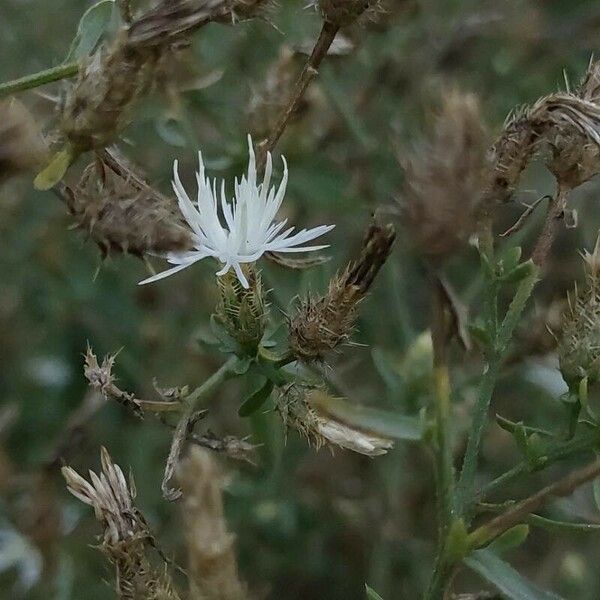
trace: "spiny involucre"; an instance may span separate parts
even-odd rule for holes
[[[186,252],[169,252],[164,255],[167,261],[176,266],[144,280],[140,284],[151,283],[173,274],[207,257],[213,257],[223,265],[216,275],[221,276],[233,269],[243,287],[248,289],[249,283],[241,265],[255,262],[266,252],[288,253],[314,251],[326,248],[327,245],[306,246],[305,244],[332,230],[334,225],[324,225],[294,233],[294,227],[285,228],[287,221],[273,222],[284,199],[288,177],[287,163],[282,156],[284,168],[283,177],[278,188],[269,187],[272,174],[272,158],[268,152],[263,182],[259,184],[257,180],[256,160],[251,138],[247,136],[250,156],[247,175],[235,180],[233,201],[229,202],[226,195],[225,180],[221,182],[219,195],[216,179],[211,182],[205,174],[205,168],[201,153],[199,153],[199,170],[196,175],[198,190],[196,207],[191,201],[180,180],[177,160],[174,164],[173,188],[177,196],[181,212],[192,231],[194,249]]]
[[[583,256],[586,266],[586,279],[582,289],[575,289],[575,299],[569,298],[569,306],[563,318],[562,334],[559,345],[559,353],[560,369],[565,380],[570,387],[577,386],[582,379],[587,378],[590,384],[600,380],[600,235],[594,249],[593,253],[585,252]]]

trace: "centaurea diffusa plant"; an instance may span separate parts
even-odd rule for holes
[[[514,334],[518,325],[531,331],[527,306],[542,276],[552,276],[552,246],[564,223],[576,223],[569,194],[600,171],[599,66],[592,61],[582,85],[547,95],[511,112],[494,143],[488,136],[489,103],[453,84],[440,85],[439,109],[426,136],[411,145],[403,111],[396,108],[399,88],[422,109],[425,95],[420,62],[411,54],[371,64],[357,98],[348,93],[341,76],[358,46],[369,59],[369,28],[361,17],[379,7],[369,0],[320,0],[309,14],[321,25],[312,47],[276,61],[277,75],[267,74],[268,93],[253,114],[247,173],[230,185],[209,178],[200,154],[197,199],[190,198],[174,165],[173,194],[160,192],[143,170],[124,157],[124,131],[148,96],[165,105],[156,128],[162,140],[204,148],[217,139],[225,166],[237,160],[216,118],[186,97],[177,78],[193,34],[210,23],[226,24],[237,41],[254,34],[237,26],[241,20],[264,16],[264,0],[159,0],[143,11],[129,0],[101,0],[86,13],[66,64],[0,87],[3,95],[64,78],[75,78],[56,102],[56,120],[48,124],[51,159],[28,113],[11,99],[0,107],[0,179],[42,169],[35,181],[39,189],[51,188],[65,203],[74,227],[86,233],[105,257],[129,254],[147,261],[163,257],[172,267],[141,282],[154,283],[209,257],[218,263],[217,279],[209,278],[193,311],[182,310],[192,276],[137,290],[134,279],[120,278],[143,307],[168,297],[184,331],[197,331],[214,370],[201,384],[167,388],[141,381],[155,362],[110,354],[100,361],[88,346],[83,367],[92,401],[82,402],[44,465],[45,476],[64,460],[77,460],[78,437],[105,404],[117,403],[136,418],[133,429],[157,423],[164,465],[162,498],[182,504],[185,532],[186,540],[189,598],[232,600],[265,594],[236,563],[233,522],[228,525],[215,453],[234,470],[232,504],[241,497],[248,513],[238,539],[262,561],[261,536],[246,535],[260,521],[273,523],[284,513],[303,517],[286,519],[290,540],[304,525],[304,495],[315,491],[310,482],[292,487],[293,511],[278,504],[284,478],[297,472],[292,457],[277,444],[301,434],[315,450],[324,445],[336,452],[317,457],[334,465],[368,465],[348,488],[366,490],[364,503],[345,498],[336,478],[327,476],[336,500],[331,503],[344,528],[356,533],[366,521],[360,551],[372,554],[370,574],[386,600],[404,593],[404,580],[396,586],[398,548],[411,557],[433,556],[431,567],[413,577],[425,599],[463,598],[462,566],[469,567],[510,599],[549,597],[509,566],[499,554],[523,542],[531,526],[590,532],[598,529],[597,523],[559,520],[538,513],[599,474],[598,461],[565,474],[547,475],[550,464],[599,450],[600,423],[592,396],[599,376],[598,248],[586,256],[586,283],[578,287],[563,320],[557,356],[568,391],[560,397],[569,410],[548,425],[533,399],[513,407],[517,421],[499,415],[494,430],[488,414],[495,395],[510,396],[526,351]],[[93,509],[106,531],[101,546],[117,568],[117,592],[122,598],[182,597],[170,551],[158,561],[146,557],[160,547],[134,503],[135,490],[103,450],[102,473],[85,480],[70,466],[63,469],[70,491]],[[321,160],[335,155],[337,169],[331,188],[346,205],[328,218],[340,228],[353,219],[352,196],[358,196],[378,218],[360,217],[367,230],[353,260],[331,272],[321,266],[319,283],[299,271],[322,265],[330,256],[294,259],[293,254],[327,249],[321,240],[333,224],[297,231],[277,219],[288,187],[288,167],[284,157],[281,179],[272,186],[276,146],[285,137],[296,199],[321,187]],[[540,198],[501,236],[499,232],[524,173],[539,158],[556,181],[555,193]],[[376,96],[390,83],[397,120],[375,117],[401,133],[401,174],[385,141],[370,130]],[[185,375],[169,360],[167,377],[196,378],[198,349],[166,325],[161,339],[150,327],[143,340],[174,340],[164,351],[188,355],[193,374]],[[453,52],[487,19],[476,18],[426,54],[435,69],[453,61]],[[490,475],[489,453],[481,460],[484,440],[496,455],[496,446],[513,446],[523,455],[508,470]],[[423,309],[419,280],[395,250],[396,230],[401,244],[417,251],[420,275],[426,274],[430,313]],[[515,234],[525,236],[533,211],[546,199],[549,205],[546,220],[531,250],[521,250]],[[434,487],[438,539],[406,543],[408,537],[426,538]],[[230,85],[218,70],[198,78],[198,88]],[[329,70],[328,56],[343,31],[347,53]],[[396,224],[381,222],[393,195],[403,204]],[[432,478],[417,458],[420,449],[432,456]],[[320,102],[303,112],[311,83]],[[551,480],[531,494],[533,472]],[[240,464],[256,465],[264,479],[249,477]],[[206,306],[213,312],[208,333],[199,315]],[[410,65],[417,64],[418,86],[408,86]],[[507,385],[497,386],[510,360],[513,371]],[[91,160],[77,177],[77,158],[86,153]],[[330,249],[336,261],[351,250],[339,245]],[[119,10],[99,31],[106,8]],[[297,559],[287,539],[281,558]],[[343,189],[359,181],[360,194],[342,194]],[[96,345],[103,343],[95,323],[89,334]],[[295,278],[278,278],[279,267],[290,268]],[[187,117],[197,109],[209,126]],[[254,66],[262,61],[244,57],[239,64]],[[327,588],[320,598],[347,593]],[[375,469],[384,486],[368,479]],[[490,597],[486,591],[467,595],[471,598]],[[404,442],[417,448],[404,456]],[[116,348],[126,341],[109,337]],[[367,340],[373,348],[355,348]]]

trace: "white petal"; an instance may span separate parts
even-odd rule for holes
[[[139,282],[138,285],[143,285],[155,282],[162,279],[174,274],[182,270],[205,257],[206,256],[201,255],[194,260],[190,260],[152,276]]]

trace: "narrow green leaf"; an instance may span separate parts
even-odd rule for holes
[[[401,440],[416,441],[422,439],[422,430],[419,418],[404,415],[389,411],[353,404],[345,400],[324,395],[320,395],[312,401],[319,410],[348,425],[386,437]]]
[[[365,586],[366,598],[368,600],[383,600],[383,598],[374,590],[367,584],[365,582]]]
[[[78,25],[77,32],[65,61],[68,62],[88,56],[95,50],[103,35],[107,30],[110,25],[114,6],[114,0],[100,0],[86,11],[81,18]]]
[[[489,549],[495,553],[500,554],[506,551],[520,546],[526,539],[529,533],[529,526],[525,524],[520,524],[513,527],[501,535],[489,545]]]
[[[272,381],[269,378],[260,388],[253,393],[243,402],[238,411],[239,417],[247,417],[253,413],[261,407],[269,397],[273,389],[274,385]]]
[[[378,373],[384,382],[389,391],[396,395],[403,387],[404,383],[403,379],[388,357],[385,352],[378,348],[373,348],[372,353],[372,359]]]
[[[577,522],[573,522],[551,519],[534,514],[530,514],[527,520],[529,524],[554,532],[583,533],[600,532],[600,524],[595,523]]]
[[[560,596],[548,591],[541,589],[521,575],[511,566],[488,549],[476,550],[472,555],[463,560],[465,564],[497,588],[503,594],[512,600],[563,600]]]

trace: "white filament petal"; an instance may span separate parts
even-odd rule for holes
[[[248,135],[249,159],[247,175],[234,179],[234,197],[228,202],[224,182],[219,186],[216,180],[211,181],[205,174],[205,167],[202,156],[199,151],[199,169],[196,175],[198,190],[196,205],[192,202],[181,182],[178,171],[178,162],[174,161],[173,186],[182,216],[191,228],[195,248],[180,253],[170,252],[163,257],[175,266],[144,280],[140,284],[151,283],[167,277],[208,256],[217,258],[223,266],[216,274],[221,276],[233,268],[241,284],[246,288],[249,284],[242,268],[243,264],[255,262],[267,251],[287,253],[316,251],[327,247],[327,245],[303,246],[333,229],[334,225],[324,225],[294,233],[294,228],[290,227],[281,233],[288,221],[273,222],[284,198],[288,180],[287,162],[282,155],[283,175],[278,187],[269,187],[272,175],[272,156],[267,152],[265,173],[262,183],[257,183],[256,159],[251,139]]]

